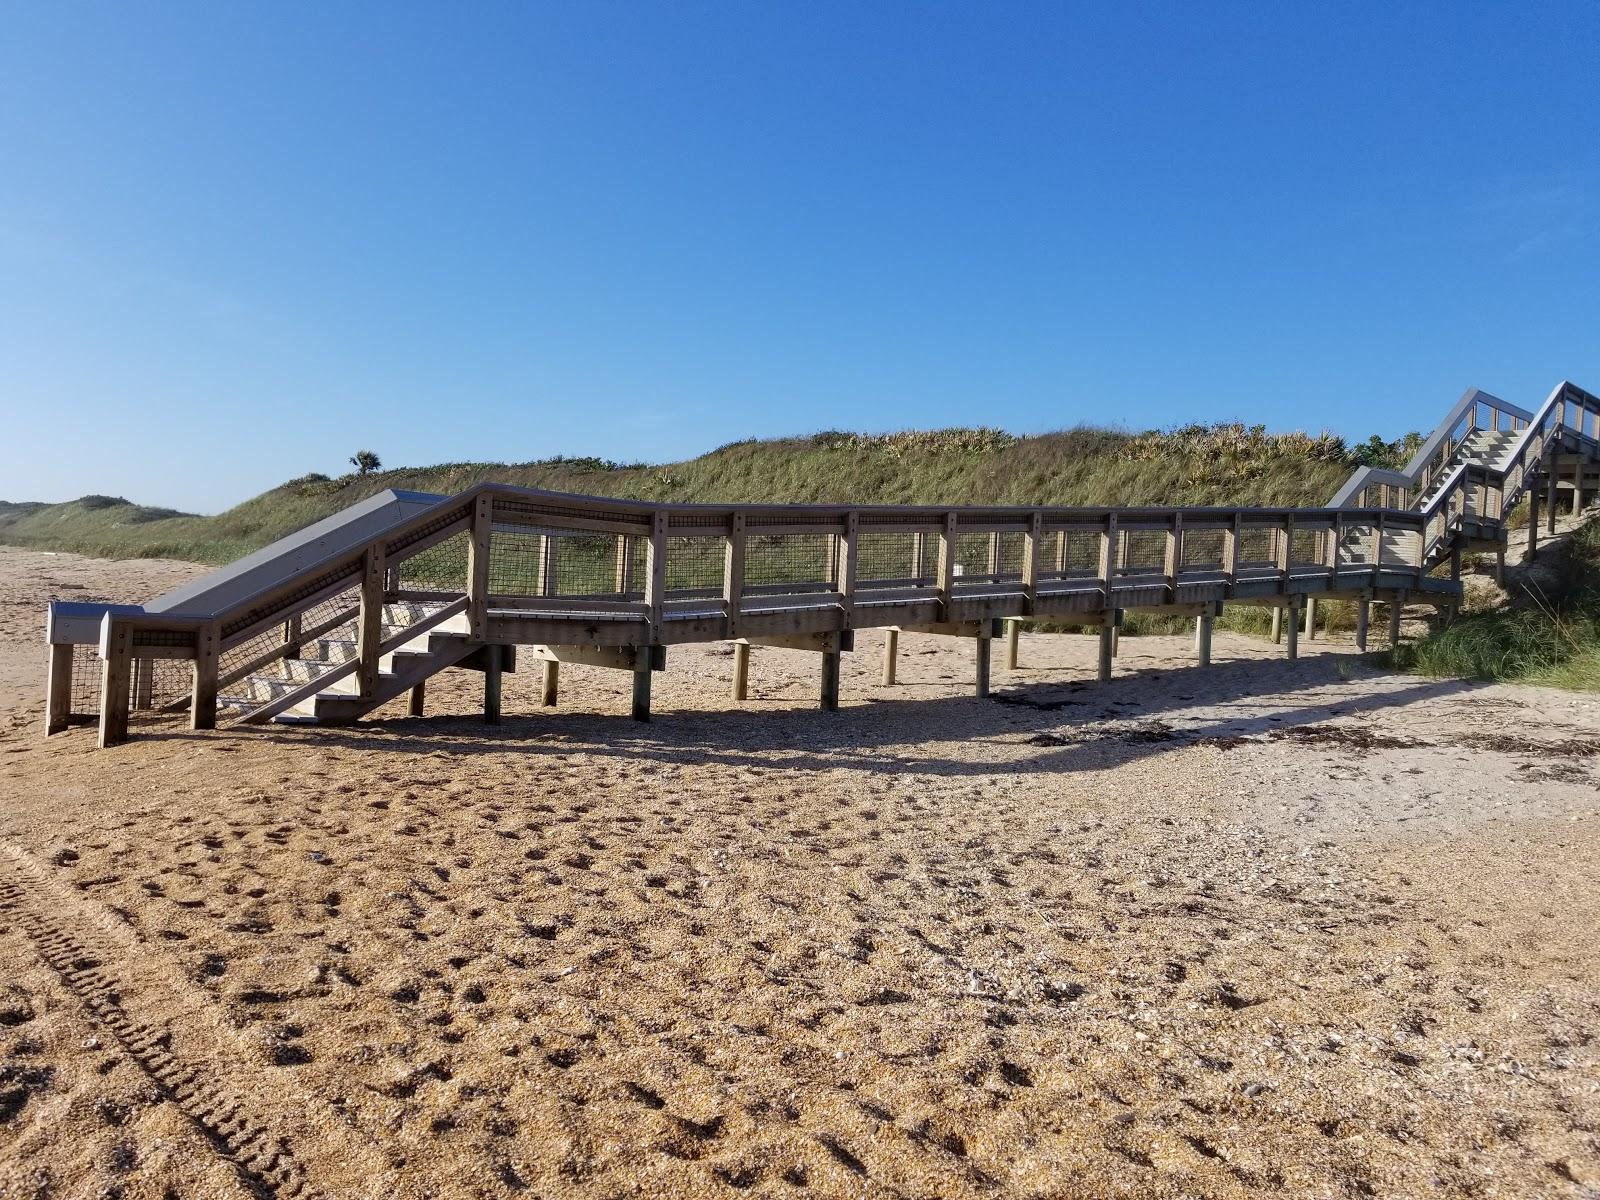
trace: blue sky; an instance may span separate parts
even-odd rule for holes
[[[0,22],[0,498],[59,500],[94,490],[209,512],[370,446],[390,465],[579,454],[670,461],[749,435],[982,424],[1028,433],[1095,421],[1144,428],[1224,418],[1363,436],[1428,426],[1470,384],[1531,407],[1563,376],[1600,391],[1600,96],[1593,84],[1600,6],[1552,5],[613,4],[8,4]]]

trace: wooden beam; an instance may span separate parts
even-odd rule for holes
[[[48,648],[49,657],[47,678],[45,735],[49,736],[67,729],[71,723],[75,647],[68,643],[51,643]]]
[[[1040,565],[1043,517],[1041,512],[1036,511],[1031,515],[1028,530],[1024,535],[1023,553],[1021,571],[1022,577],[1021,581],[1026,614],[1033,614],[1037,595],[1037,583]],[[1016,669],[1014,658],[1015,641],[1014,636],[1008,649],[1009,669]]]
[[[853,631],[835,630],[804,634],[753,636],[740,640],[754,646],[824,653],[853,650]]]
[[[1104,529],[1101,535],[1098,569],[1098,574],[1102,587],[1103,606],[1109,610],[1112,606],[1112,592],[1114,585],[1114,579],[1118,564],[1118,541],[1117,516],[1114,512],[1107,515]]]

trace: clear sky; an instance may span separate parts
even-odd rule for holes
[[[661,462],[753,435],[984,424],[1030,433],[1091,421],[1144,428],[1223,418],[1364,436],[1428,426],[1470,384],[1531,407],[1563,376],[1600,391],[1600,5],[1562,4],[603,3],[525,4],[45,3],[0,6],[0,498],[60,500],[94,490],[209,512],[370,446],[390,465],[579,454]]]

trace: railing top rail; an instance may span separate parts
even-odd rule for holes
[[[1525,410],[1477,388],[1469,388],[1436,427],[1403,469],[1402,473],[1410,477],[1413,482],[1419,477],[1424,467],[1433,460],[1464,417],[1480,405],[1506,413],[1524,421],[1532,421],[1533,415]]]

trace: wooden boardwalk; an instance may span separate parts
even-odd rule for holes
[[[1371,603],[1387,603],[1392,624],[1405,604],[1456,605],[1464,551],[1504,551],[1504,515],[1526,494],[1534,525],[1565,486],[1580,499],[1600,468],[1600,399],[1564,382],[1535,414],[1475,391],[1465,395],[1404,472],[1359,471],[1327,508],[1117,508],[652,504],[483,484],[448,498],[389,492],[146,606],[51,605],[47,733],[92,714],[104,747],[127,739],[131,714],[186,706],[195,730],[226,721],[344,724],[407,692],[420,714],[428,677],[451,666],[484,673],[486,719],[498,720],[500,672],[537,661],[553,704],[563,661],[631,671],[635,717],[648,720],[651,674],[665,668],[670,646],[692,642],[735,642],[735,699],[742,698],[749,647],[769,644],[817,652],[822,706],[838,706],[839,658],[860,628],[910,629],[973,639],[977,693],[987,692],[991,639],[1024,620],[1100,630],[1100,678],[1109,676],[1118,626],[1129,610],[1185,614],[1195,618],[1197,660],[1208,662],[1212,622],[1225,605],[1267,605],[1279,614],[1292,658],[1303,611],[1330,597],[1359,604],[1358,644],[1364,645]],[[100,675],[95,713],[74,702],[74,675],[92,641]],[[885,674],[892,681],[896,636],[889,637]],[[179,687],[161,664],[186,663]]]

